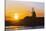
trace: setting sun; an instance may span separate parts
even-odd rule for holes
[[[15,21],[17,22],[21,21],[19,19],[19,14],[17,13],[15,13],[14,16]]]
[[[15,18],[17,21],[19,18],[19,14],[15,13],[14,19]]]

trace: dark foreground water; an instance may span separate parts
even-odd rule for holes
[[[6,26],[5,29],[5,31],[12,31],[21,30],[32,29],[43,29],[44,27],[45,26],[40,26],[30,27],[18,26]]]

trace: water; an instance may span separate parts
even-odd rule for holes
[[[20,30],[32,29],[40,29],[45,27],[42,26],[30,27],[18,26],[6,26],[5,30],[7,31],[11,31]]]

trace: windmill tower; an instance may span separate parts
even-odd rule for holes
[[[32,17],[35,18],[36,16],[36,14],[34,8],[32,8]]]

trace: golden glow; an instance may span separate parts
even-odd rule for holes
[[[21,21],[19,19],[19,14],[17,13],[15,13],[14,16],[15,21],[17,22]]]
[[[15,13],[14,19],[15,18],[17,21],[19,18],[19,14]]]
[[[20,19],[24,19],[24,17],[28,16],[32,16],[32,11],[31,13],[32,9],[27,7],[27,5],[25,5],[18,3],[20,4],[16,3],[14,4],[10,3],[12,4],[9,3],[6,7],[6,17],[7,15],[6,20],[11,21],[19,21]],[[37,9],[36,7],[36,16],[43,16],[43,10],[41,9]],[[32,6],[33,6],[33,5],[32,4]],[[42,11],[41,12],[41,10],[42,10]],[[8,17],[8,18],[7,19],[7,17]],[[9,17],[10,17],[10,18],[9,19]]]
[[[17,6],[19,5],[15,6],[9,6],[6,10],[6,16],[11,17],[10,19],[8,18],[7,20],[12,20],[13,21],[17,20],[17,21],[21,19],[24,19],[25,16],[31,16],[31,13],[27,11],[27,8],[26,7],[22,5],[23,6]]]

